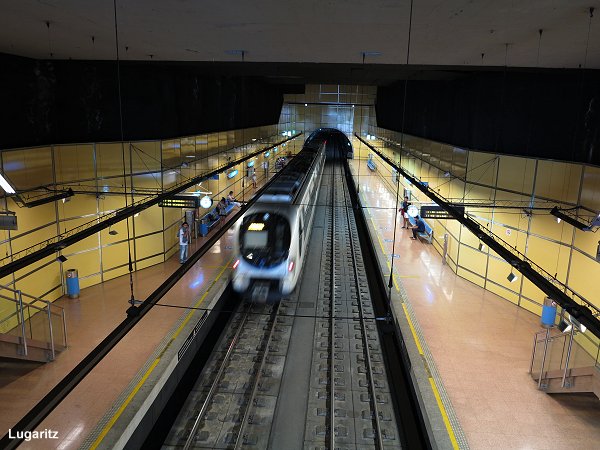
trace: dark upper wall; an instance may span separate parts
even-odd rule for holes
[[[48,61],[39,61],[0,54],[0,148],[10,148],[58,143],[116,141],[121,140],[116,62]],[[167,138],[278,123],[283,98],[282,90],[258,78],[205,73],[201,68],[182,64],[121,62],[121,87],[123,103],[124,140],[141,140]]]
[[[600,74],[590,71],[553,71],[536,73],[510,70],[505,72],[484,72],[465,74],[454,80],[440,81],[409,81],[407,87],[406,117],[403,131],[409,134],[466,148],[502,153],[544,158],[600,164]],[[404,82],[399,82],[391,86],[378,88],[376,109],[378,125],[385,128],[402,131],[402,107],[404,96]]]

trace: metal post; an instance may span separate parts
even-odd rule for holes
[[[443,253],[442,264],[445,265],[447,264],[447,259],[446,261],[448,249],[448,233],[445,233],[443,237]]]
[[[561,387],[565,387],[567,373],[569,369],[569,365],[572,347],[573,339],[574,341],[575,326],[572,326],[570,334],[566,360],[565,362],[565,366],[562,379]]]
[[[546,329],[546,336],[544,342],[544,350],[541,368],[539,377],[538,382],[538,389],[541,389],[541,385],[543,373],[544,368],[546,359],[549,340],[549,337],[550,329]]]
[[[49,302],[48,301],[46,306],[47,310],[49,329],[49,334],[51,349],[52,356],[52,360],[55,360],[55,346],[54,341],[53,330],[51,312],[51,306]]]
[[[63,308],[62,310],[62,314],[63,332],[63,337],[64,347],[66,348],[68,343],[67,340],[67,334],[66,321],[65,312]]]
[[[534,335],[534,340],[532,354],[530,367],[529,372],[529,374],[533,374],[532,373],[534,362],[536,352],[537,342],[537,337],[538,333],[537,331]]]
[[[21,324],[21,330],[23,350],[23,356],[27,356],[28,352],[27,348],[25,332],[25,328],[23,308],[23,304],[21,292],[20,290],[17,290],[18,304],[18,310],[20,318]]]

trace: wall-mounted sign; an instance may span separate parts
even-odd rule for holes
[[[238,174],[238,170],[236,169],[235,169],[231,171],[227,174],[227,178],[229,179],[233,178]]]
[[[512,230],[508,228],[507,227],[506,231],[505,231],[507,236],[511,236],[512,232]]]
[[[267,158],[270,156],[270,151],[269,153],[268,151],[264,153],[264,157]]]
[[[254,166],[255,162],[253,159],[251,162],[250,160],[247,164],[248,169],[249,168]]]
[[[219,180],[219,174],[216,174],[211,177],[210,178],[210,179],[215,180]]]

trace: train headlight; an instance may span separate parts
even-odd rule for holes
[[[288,265],[288,272],[292,272],[294,270],[295,264],[294,260],[290,260],[289,264]]]
[[[237,259],[233,265],[232,267],[234,270],[238,268],[236,267],[238,267],[240,263],[240,259]]]

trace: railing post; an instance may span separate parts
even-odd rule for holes
[[[543,374],[543,369],[544,369],[547,352],[549,342],[549,338],[550,328],[546,329],[546,336],[544,340],[544,350],[540,372],[540,373],[538,381],[538,389],[541,389],[542,378]]]
[[[573,340],[574,340],[575,326],[572,326],[569,339],[569,343],[568,347],[566,360],[565,362],[565,366],[562,379],[561,387],[565,387],[566,378],[569,366]]]
[[[536,352],[537,342],[537,338],[538,332],[534,333],[534,340],[532,354],[529,372],[529,374],[532,374],[535,356]]]
[[[23,302],[21,293],[20,289],[15,292],[17,293],[18,303],[18,310],[21,323],[21,330],[23,350],[23,355],[26,356],[28,355],[25,332],[25,325],[23,307]]]
[[[54,342],[53,329],[51,313],[51,306],[49,302],[47,302],[46,309],[47,307],[47,312],[49,328],[49,335],[51,348],[52,358],[53,362],[55,359],[55,346]]]
[[[66,322],[65,311],[66,310],[62,309],[62,314],[63,332],[63,337],[64,347],[66,348],[68,343],[67,340],[67,333]]]

